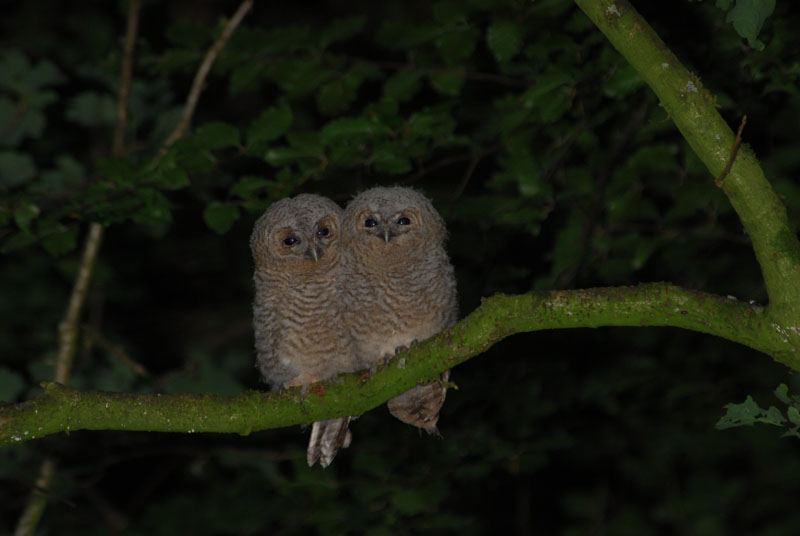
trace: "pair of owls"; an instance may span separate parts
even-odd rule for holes
[[[330,380],[338,374],[375,367],[394,354],[397,349],[428,338],[457,321],[456,287],[453,270],[444,248],[446,232],[443,220],[426,197],[414,190],[400,187],[375,187],[356,196],[343,211],[335,202],[320,196],[305,194],[275,202],[256,222],[250,242],[255,264],[254,324],[257,365],[265,381],[275,389]],[[433,433],[447,391],[439,382],[415,387],[387,402],[391,413],[400,420]],[[327,468],[340,448],[350,445],[349,417],[313,423],[307,454],[309,466],[318,461]]]

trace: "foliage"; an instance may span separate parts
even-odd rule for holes
[[[786,384],[780,384],[773,394],[788,407],[785,414],[774,406],[770,406],[768,409],[760,408],[750,395],[742,404],[729,403],[725,407],[727,412],[717,423],[716,428],[721,429],[743,426],[751,426],[756,423],[760,423],[790,427],[784,435],[800,438],[798,431],[800,427],[800,395],[789,395],[789,389]]]
[[[262,4],[235,34],[212,71],[190,134],[155,158],[178,117],[195,68],[220,29],[213,21],[233,8],[225,3],[149,3],[143,9],[130,104],[129,142],[123,156],[109,157],[124,19],[115,2],[74,8],[57,2],[20,3],[5,14],[0,73],[0,305],[4,328],[0,333],[0,396],[10,401],[31,397],[51,373],[56,327],[67,297],[87,221],[108,226],[73,380],[76,387],[135,392],[232,392],[257,386],[249,334],[250,266],[247,238],[253,221],[271,201],[303,191],[323,192],[343,204],[355,191],[377,183],[405,183],[427,191],[447,219],[464,314],[488,294],[664,280],[763,304],[765,296],[751,246],[728,202],[640,78],[568,0],[470,2],[329,5],[276,7]],[[381,534],[518,532],[671,534],[676,532],[782,534],[798,532],[796,447],[763,427],[713,431],[718,408],[730,400],[765,397],[765,385],[797,382],[756,352],[694,333],[616,328],[515,336],[453,371],[459,389],[450,393],[441,421],[443,441],[418,436],[378,409],[355,422],[353,445],[326,471],[304,467],[304,435],[294,428],[240,437],[81,432],[0,451],[3,504],[0,531],[9,532],[43,454],[57,455],[60,469],[53,495],[79,505],[51,501],[41,528],[61,534],[173,534],[178,528],[197,534],[340,532]],[[698,73],[732,126],[747,112],[745,134],[797,225],[800,221],[796,129],[800,116],[795,13],[785,1],[758,15],[756,3],[736,1],[717,7],[711,2],[642,3],[638,7],[675,53]],[[751,407],[755,420],[775,413]],[[787,393],[785,419],[797,402]]]

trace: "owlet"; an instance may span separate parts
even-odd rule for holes
[[[253,309],[257,366],[266,382],[274,389],[328,380],[343,372],[351,372],[359,367],[349,335],[341,327],[336,286],[340,271],[340,224],[341,208],[330,200],[316,195],[302,194],[275,202],[256,222],[250,241],[255,267],[255,298]],[[328,466],[340,448],[349,445],[349,417],[313,423],[307,454],[309,466],[318,460],[323,467]]]
[[[340,288],[344,318],[352,336],[360,368],[373,368],[402,348],[431,337],[457,321],[457,299],[454,273],[444,247],[446,232],[443,220],[426,197],[415,190],[399,187],[377,187],[359,194],[347,206],[342,221],[343,265]],[[435,434],[440,409],[446,396],[446,388],[438,382],[415,387],[387,402],[390,412],[402,421]],[[442,376],[445,381],[450,376],[447,370]]]

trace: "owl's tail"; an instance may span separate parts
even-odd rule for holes
[[[347,448],[351,440],[351,434],[348,427],[352,417],[342,417],[344,418],[331,419],[313,423],[307,451],[307,462],[310,467],[318,460],[323,468],[327,467],[332,462],[340,448]]]
[[[419,428],[431,435],[441,436],[436,426],[439,418],[439,414],[446,397],[447,388],[438,381],[430,384],[418,385],[387,402],[388,409],[393,416],[405,423]],[[449,370],[440,375],[442,382],[448,381],[450,376]]]

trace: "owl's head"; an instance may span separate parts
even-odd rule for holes
[[[351,201],[344,212],[342,228],[343,240],[349,243],[367,245],[370,249],[389,252],[418,247],[441,245],[446,234],[444,222],[429,200],[421,193],[413,189],[400,187],[375,187],[360,194]]]
[[[338,246],[340,230],[341,208],[331,200],[317,195],[301,194],[293,198],[285,198],[273,204],[256,222],[250,241],[252,253],[257,267],[279,264],[290,264],[301,269],[318,270],[338,261]]]

